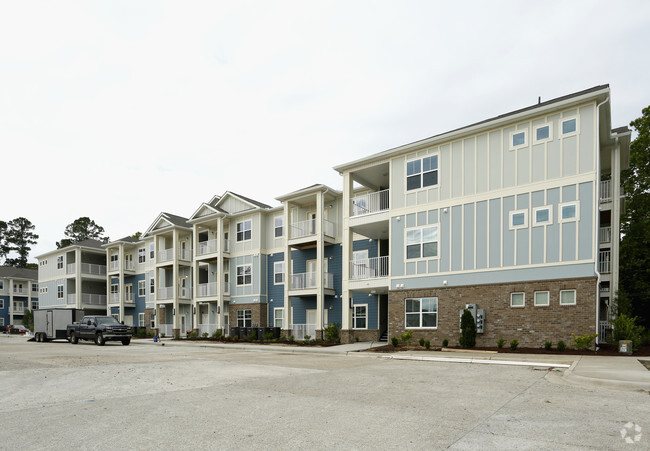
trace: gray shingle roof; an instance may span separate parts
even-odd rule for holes
[[[37,281],[38,279],[38,271],[33,269],[19,268],[7,266],[0,266],[0,278],[10,278],[25,279]]]
[[[178,226],[187,227],[193,227],[188,223],[188,219],[180,216],[171,214],[166,212],[163,212],[164,217],[168,220],[173,224]]]
[[[269,205],[256,201],[252,199],[233,192],[231,191],[230,193],[260,208],[268,209],[271,208]]]

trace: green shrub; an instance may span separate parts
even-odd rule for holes
[[[218,329],[212,334],[212,338],[217,339],[221,339],[222,337],[222,331],[219,329]]]
[[[273,339],[273,332],[268,332],[264,334],[263,339],[265,341],[272,341]]]
[[[340,343],[340,323],[335,322],[329,325],[323,329],[325,342],[330,343]]]
[[[461,320],[461,336],[459,340],[461,347],[466,348],[471,348],[475,346],[476,342],[476,323],[473,315],[469,310],[465,309],[462,315]]]
[[[566,345],[564,341],[560,340],[557,345],[557,350],[560,352],[564,352],[566,348]]]
[[[422,348],[423,346],[424,348],[425,340],[424,338],[420,338],[419,340],[419,344]]]
[[[633,350],[636,351],[641,344],[644,332],[644,327],[635,325],[638,317],[631,317],[623,314],[615,318],[611,323],[613,327],[613,338],[615,343],[621,340],[628,340],[632,341]]]
[[[249,341],[257,340],[258,338],[257,329],[253,329],[255,328],[251,329],[249,334],[245,338]]]
[[[310,335],[304,335],[304,342],[309,342],[309,341],[311,337]]]
[[[392,337],[391,340],[392,345],[395,347],[397,347],[399,344],[399,339],[396,337]]]
[[[279,338],[279,342],[280,341],[282,342],[287,341],[287,339],[286,335],[282,334],[281,334]]]
[[[449,341],[448,339],[444,339],[442,342],[442,346],[445,347],[447,347],[449,345]]]
[[[208,339],[209,334],[207,332],[203,332],[205,333],[202,333],[202,338],[206,339],[207,337]]]
[[[430,341],[428,340],[427,339],[424,343],[425,348],[428,350],[430,349]]]
[[[551,350],[552,346],[552,342],[550,341],[545,341],[544,346],[545,349],[547,350]]]
[[[294,336],[291,333],[288,337],[288,341],[291,343],[293,343],[295,340]]]
[[[504,344],[505,344],[505,340],[502,338],[497,341],[497,346],[499,349],[503,348]]]
[[[589,348],[597,336],[598,338],[598,334],[594,334],[592,335],[586,334],[582,336],[577,336],[572,333],[572,335],[574,342],[574,348],[578,350],[584,350]]]
[[[515,339],[510,342],[510,347],[511,351],[516,351],[517,348],[519,344],[518,340]]]
[[[407,329],[406,333],[401,335],[400,339],[401,343],[407,346],[410,345],[411,340],[413,336],[413,331],[408,331]]]

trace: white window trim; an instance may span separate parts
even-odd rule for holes
[[[440,186],[440,174],[441,170],[440,165],[441,161],[439,152],[433,152],[426,155],[422,155],[416,158],[408,159],[404,165],[404,187],[405,193],[414,193],[418,192],[422,190],[436,188]],[[438,176],[436,185],[422,186],[422,175],[424,174],[423,165],[423,159],[431,157],[436,155],[437,159],[437,169],[433,170],[425,171],[430,172],[436,171]],[[413,162],[419,159],[421,168],[419,175],[420,175],[420,187],[414,189],[408,190],[408,163]]]
[[[440,228],[439,223],[422,226],[412,227],[404,229],[404,262],[411,262],[426,261],[440,258]],[[420,244],[421,256],[417,258],[413,258],[409,259],[407,256],[408,241],[407,238],[408,232],[418,229],[422,230],[428,228],[433,228],[436,227],[437,240],[430,242],[434,242],[437,244],[436,249],[436,256],[428,256],[426,257],[422,256],[422,244],[424,243],[421,239]]]
[[[580,124],[579,117],[577,116],[568,116],[570,117],[565,117],[560,120],[559,133],[562,138],[565,138],[573,136],[579,134],[580,128]],[[571,120],[575,119],[576,123],[576,130],[572,132],[566,133],[567,134],[562,133],[563,127],[563,123]]]
[[[514,210],[509,212],[509,230],[516,230],[521,229],[528,228],[528,211],[529,210],[526,209],[522,210]],[[524,215],[524,223],[520,225],[513,225],[513,216],[517,214],[521,214],[523,213]]]
[[[526,303],[526,299],[525,292],[514,292],[510,294],[510,307],[513,308],[524,308]],[[519,294],[523,295],[523,304],[521,305],[513,305],[513,295],[516,295]]]
[[[139,248],[138,251],[138,262],[139,264],[146,263],[146,248]]]
[[[273,284],[276,285],[284,285],[284,261],[283,261],[274,262],[273,280]],[[276,279],[276,275],[278,274],[282,274],[282,282],[277,282]],[[278,272],[277,267],[278,265],[282,265],[282,270]]]
[[[4,299],[0,299],[0,309],[4,309]]]
[[[280,307],[282,308],[274,308],[274,314],[273,321],[274,327],[279,327],[275,325],[278,318],[278,311],[282,312],[282,320],[284,325],[284,309],[285,308]],[[280,326],[282,329],[283,325]]]
[[[534,292],[534,306],[539,307],[543,307],[550,306],[550,292],[548,291],[538,291]],[[539,294],[543,294],[545,293],[546,295],[546,303],[538,303],[537,296]]]
[[[5,326],[5,321],[4,317],[0,317],[0,326]]]
[[[552,123],[548,123],[540,125],[534,127],[533,132],[533,143],[536,144],[540,144],[548,142],[553,140],[553,123],[551,122]],[[547,138],[537,140],[537,130],[548,126],[549,130],[549,137]]]
[[[251,286],[252,285],[253,277],[252,264],[245,264],[243,265],[237,265],[236,268],[236,286],[239,287]],[[251,282],[247,284],[246,283],[240,284],[238,282],[239,272],[238,270],[240,267],[243,268],[247,266],[251,267],[250,268],[250,276]],[[243,276],[244,278],[244,282],[245,280],[245,272]]]
[[[561,306],[567,306],[576,305],[577,303],[577,294],[575,289],[571,289],[567,290],[560,290],[560,293],[559,302]],[[563,303],[562,300],[562,293],[564,293],[565,292],[573,292],[573,302],[571,303]]]
[[[406,329],[429,330],[434,330],[438,329],[439,311],[438,297],[423,297],[421,298],[408,298],[404,299],[404,326]],[[436,326],[432,327],[422,327],[406,326],[407,320],[406,322],[407,315],[406,308],[407,300],[420,300],[420,303],[424,299],[436,299]],[[422,324],[422,307],[420,307],[420,324]],[[432,313],[431,311],[426,313]]]
[[[284,236],[284,216],[282,215],[276,215],[274,218],[274,224],[273,228],[274,238],[280,238]],[[278,236],[276,233],[277,229],[281,229],[282,233]],[[280,219],[281,220],[281,224],[282,225],[278,226],[276,220]]]
[[[63,269],[65,265],[64,264],[64,260],[63,256],[58,256],[57,259],[57,269]]]
[[[138,314],[138,327],[145,327],[145,314],[141,312],[139,313]]]
[[[252,230],[253,232],[252,223],[252,219],[246,219],[236,223],[235,228],[235,241],[238,243],[246,242],[247,241],[251,241],[253,237]],[[238,233],[239,235],[238,228],[239,224],[243,224],[247,223],[248,221],[250,224],[250,238],[246,239],[245,237],[246,231],[246,229],[243,229],[243,231],[244,239],[240,240],[238,238]]]
[[[60,299],[65,299],[65,294],[62,283],[61,285],[60,283],[58,286],[57,284],[57,300]],[[61,296],[59,298],[59,287],[61,287],[61,291],[60,292]]]
[[[147,292],[146,280],[143,279],[138,281],[138,297],[145,297]],[[142,292],[143,294],[140,293]]]
[[[368,329],[369,317],[368,304],[353,304],[352,321],[353,329],[356,330],[366,330]],[[366,327],[361,328],[357,327],[356,326],[356,308],[358,307],[365,307],[365,321]]]
[[[513,151],[522,148],[528,147],[528,129],[519,129],[521,130],[516,130],[510,133],[509,138],[509,150]],[[524,135],[524,143],[519,145],[514,146],[513,140],[515,135],[521,134],[522,132]]]
[[[558,205],[558,222],[560,223],[571,222],[575,222],[580,220],[580,201],[571,201],[569,202],[565,202]],[[562,208],[570,205],[575,205],[575,209],[576,213],[575,217],[571,218],[563,218],[562,213]]]
[[[548,205],[546,206],[535,207],[533,210],[533,226],[537,226],[550,225],[553,223],[553,210],[552,206]],[[548,210],[549,214],[549,219],[546,221],[542,222],[538,222],[537,219],[537,211],[541,211],[539,210]]]

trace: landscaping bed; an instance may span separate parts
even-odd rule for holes
[[[372,348],[365,351],[366,352],[392,353],[406,351],[431,352],[439,352],[445,349],[452,351],[487,351],[499,353],[518,354],[537,354],[560,355],[580,355],[603,356],[625,356],[625,354],[619,353],[617,347],[613,346],[603,345],[597,351],[593,350],[586,350],[566,349],[561,352],[556,349],[547,350],[543,348],[517,348],[514,352],[508,347],[499,348],[495,347],[476,347],[468,349],[457,347],[449,347],[444,348],[438,347],[431,347],[428,351],[425,347],[419,346],[408,346],[404,345],[394,346],[391,343],[384,346]],[[650,345],[640,346],[639,350],[633,353],[633,357],[646,356],[650,356]]]

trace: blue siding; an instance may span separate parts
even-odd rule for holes
[[[378,296],[374,295],[368,296],[368,294],[362,293],[356,293],[353,297],[353,303],[356,305],[367,304],[367,329],[372,330],[378,329],[379,310],[378,305]]]
[[[464,204],[464,234],[463,238],[464,242],[463,253],[464,251],[463,260],[463,269],[468,270],[474,269],[474,238],[475,232],[474,228],[475,220],[474,204]]]
[[[502,227],[503,233],[503,243],[502,247],[503,257],[503,266],[514,266],[514,244],[515,236],[514,231],[509,229],[509,215],[510,211],[515,210],[515,200],[514,196],[503,197]]]

